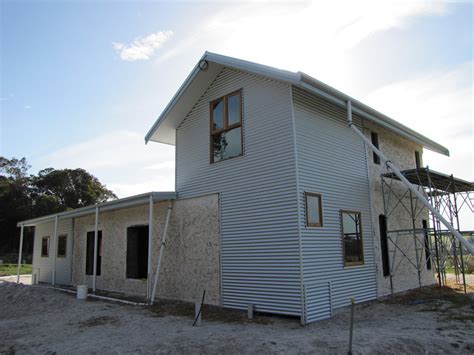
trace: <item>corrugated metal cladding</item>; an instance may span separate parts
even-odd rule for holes
[[[358,302],[375,299],[377,295],[376,287],[373,235],[369,195],[369,186],[364,142],[348,128],[346,120],[347,114],[345,110],[300,89],[293,87],[293,96],[297,146],[300,216],[303,256],[303,274],[306,296],[306,320],[309,322],[330,316],[330,305],[326,302],[327,282],[331,282],[332,290],[330,297],[333,308],[349,305],[352,296]],[[361,266],[344,267],[340,209],[360,211],[362,216],[362,227],[365,264]],[[322,194],[323,220],[323,227],[319,228],[306,227],[304,192],[314,192]],[[360,127],[362,120],[358,117],[354,117],[354,123]],[[316,285],[325,289],[320,291]]]
[[[50,283],[52,282],[53,256],[57,249],[57,244],[53,246],[54,232],[54,221],[41,224],[35,226],[35,231],[33,257],[33,268],[40,268],[39,281]],[[58,235],[67,235],[66,257],[56,257],[56,284],[69,285],[71,282],[72,250],[73,237],[73,222],[71,218],[66,220],[59,220],[58,225]],[[41,257],[42,237],[50,236],[49,257]]]
[[[296,179],[293,136],[292,132],[291,89],[289,85],[230,69],[224,68],[193,108],[177,130],[177,190],[179,198],[183,198],[217,192],[220,194],[222,252],[222,293],[223,307],[246,309],[249,303],[254,304],[257,311],[294,315],[301,315],[301,304]],[[243,99],[244,156],[213,164],[209,162],[210,148],[209,125],[209,101],[242,88]]]

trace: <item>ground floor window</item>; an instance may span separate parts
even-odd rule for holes
[[[93,275],[94,247],[95,231],[87,232],[87,238],[86,261],[86,275]],[[97,246],[96,275],[101,276],[101,268],[102,246],[102,231],[98,231]]]
[[[430,271],[432,267],[431,264],[431,252],[429,235],[428,230],[428,224],[427,220],[422,220],[422,225],[424,233],[425,254],[426,260],[426,268]]]
[[[59,235],[58,238],[57,253],[57,257],[66,257],[67,241],[67,235]]]
[[[387,220],[385,215],[379,215],[379,227],[380,233],[381,253],[382,263],[383,275],[385,276],[389,276],[390,274],[389,256],[387,228]]]
[[[49,243],[50,237],[48,236],[46,236],[42,238],[41,251],[41,257],[48,257],[49,255]]]
[[[149,230],[148,226],[135,226],[127,228],[127,249],[126,272],[126,278],[141,279],[147,278],[148,270],[148,230]]]
[[[360,212],[352,211],[341,211],[342,228],[343,240],[344,258],[344,262],[346,266],[357,265],[363,264],[363,246],[362,237],[361,214]]]

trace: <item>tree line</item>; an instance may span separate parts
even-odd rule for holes
[[[30,166],[25,157],[18,159],[14,157],[10,159],[0,156],[0,255],[18,251],[20,229],[16,225],[20,221],[55,213],[116,199],[118,197],[95,177],[83,169],[57,169],[49,168],[41,170],[35,175],[29,173]],[[24,252],[31,255],[33,246],[33,228],[26,228],[24,236]]]

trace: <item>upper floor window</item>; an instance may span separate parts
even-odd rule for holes
[[[379,147],[378,134],[375,132],[371,132],[371,140],[373,145],[378,149],[379,149]],[[374,151],[373,154],[373,161],[374,163],[379,165],[380,163],[380,158]]]
[[[241,89],[213,101],[210,104],[210,131],[211,153],[210,159],[212,163],[242,155],[242,100]]]
[[[420,154],[419,151],[415,151],[415,165],[417,169],[422,167]]]
[[[361,213],[354,211],[341,211],[342,227],[343,240],[344,258],[344,262],[346,266],[355,265],[359,265],[364,263],[363,254],[362,229],[361,222]]]

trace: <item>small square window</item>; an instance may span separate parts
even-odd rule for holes
[[[308,227],[323,227],[322,201],[321,194],[305,192],[306,204],[306,218]]]
[[[360,265],[364,263],[363,252],[362,232],[361,217],[361,213],[354,211],[341,211],[342,228],[343,240],[344,258],[344,262],[346,266],[355,265]]]
[[[57,256],[58,257],[66,257],[67,241],[67,235],[59,235],[58,237]]]
[[[49,241],[50,237],[48,236],[46,236],[42,238],[41,251],[41,257],[49,257]]]

